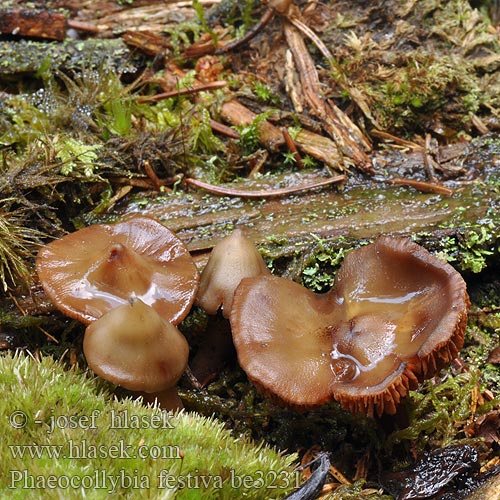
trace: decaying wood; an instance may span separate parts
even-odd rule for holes
[[[342,158],[334,142],[327,137],[315,133],[305,129],[301,129],[296,136],[294,140],[298,148],[303,152],[323,162],[328,166],[335,170],[343,170],[343,164]],[[243,105],[237,99],[233,99],[223,104],[221,111],[221,118],[235,126],[243,126],[252,124],[255,119],[258,115]],[[280,129],[272,124],[267,120],[263,120],[258,126],[260,140],[269,150],[274,151],[285,144],[285,140]]]
[[[301,129],[294,138],[297,148],[303,152],[322,162],[333,170],[343,170],[343,161],[336,145],[331,139],[306,129]],[[234,126],[250,126],[258,116],[258,115],[242,104],[236,97],[228,100],[222,104],[220,112],[221,119]],[[267,120],[261,120],[257,127],[260,141],[269,151],[276,151],[286,144],[282,130]],[[166,91],[164,95],[174,95],[177,91],[172,89],[185,74],[180,68],[170,65],[163,75],[163,82],[158,82]],[[229,137],[238,138],[239,134],[234,130],[229,129],[216,122],[211,122],[213,129]],[[194,88],[205,85],[199,81],[194,80]],[[151,96],[147,99],[157,100],[157,96]]]
[[[273,258],[297,256],[307,252],[317,244],[318,238],[335,247],[341,242],[348,245],[364,239],[371,239],[382,233],[398,236],[407,236],[422,233],[436,251],[443,248],[445,237],[460,235],[463,228],[455,223],[458,212],[467,218],[466,228],[481,224],[495,196],[494,190],[485,190],[480,199],[471,195],[473,187],[468,185],[451,197],[446,196],[436,199],[436,192],[428,193],[405,190],[398,186],[371,184],[348,188],[348,196],[344,196],[335,188],[327,187],[304,193],[260,200],[239,198],[231,198],[193,191],[185,195],[179,193],[148,205],[127,204],[110,214],[111,221],[122,214],[139,213],[155,217],[162,221],[185,241],[199,263],[205,262],[209,250],[235,227],[244,227],[247,235],[262,248],[272,248]],[[317,174],[302,171],[296,173],[238,182],[230,185],[231,190],[258,191],[273,190],[305,184],[311,184],[317,180]],[[273,241],[280,242],[277,248],[273,247]]]
[[[487,482],[465,498],[465,500],[480,500],[500,498],[500,473],[496,473],[498,474],[494,476]]]
[[[258,115],[243,105],[236,99],[232,99],[222,105],[220,114],[222,119],[235,126],[244,126],[251,125]],[[265,145],[265,147],[272,151],[276,150],[285,143],[283,136],[280,129],[271,124],[268,120],[263,120],[258,124],[259,137],[260,141]]]
[[[313,132],[306,129],[301,129],[294,138],[295,142],[300,150],[314,158],[320,160],[327,166],[337,170],[344,170],[344,165],[342,159],[342,157],[333,141],[327,137]]]
[[[48,10],[43,10],[23,9],[19,10],[15,9],[0,9],[0,34],[12,35],[59,40],[64,40],[66,36],[67,25],[66,18],[60,13]]]
[[[134,31],[130,30],[125,32],[122,37],[123,41],[130,46],[139,49],[148,56],[156,56],[162,53],[167,49],[171,48],[170,42],[164,37],[157,33],[150,31]]]
[[[124,2],[105,2],[93,1],[79,7],[77,20],[93,22],[100,37],[115,37],[128,31],[141,31],[161,33],[168,26],[173,26],[179,22],[193,20],[195,16],[191,1],[143,2],[135,2],[131,4]],[[206,0],[201,0],[200,3],[206,4]]]
[[[332,103],[321,98],[320,83],[313,59],[308,52],[301,34],[291,23],[285,20],[284,29],[287,42],[294,57],[294,61],[298,71],[304,95],[312,113],[320,119],[324,128],[345,155],[353,160],[356,166],[371,174],[375,173],[367,152],[371,150],[370,142],[356,125],[336,106]]]

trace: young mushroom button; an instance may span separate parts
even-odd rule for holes
[[[186,368],[189,351],[188,343],[176,327],[162,319],[154,309],[137,299],[113,309],[88,326],[84,337],[83,348],[89,367],[98,375],[114,384],[133,391],[142,391],[148,393],[155,393],[174,387]]]
[[[326,294],[316,294],[291,281],[276,277],[260,277],[243,280],[236,291],[230,320],[239,361],[251,380],[291,405],[300,406],[317,406],[334,397],[345,409],[370,415],[395,412],[399,402],[420,380],[431,376],[454,359],[462,346],[470,303],[464,280],[453,268],[410,240],[380,236],[375,242],[348,254],[337,274],[333,288]]]
[[[70,234],[43,247],[37,256],[36,267],[43,288],[56,307],[66,314],[87,324],[97,319],[115,307],[128,303],[129,299],[136,297],[154,308],[164,320],[177,324],[186,316],[194,301],[199,283],[199,274],[184,243],[173,233],[154,219],[143,217],[134,217],[123,222],[112,224],[93,225]]]
[[[235,290],[243,278],[271,274],[258,250],[250,240],[246,238],[240,229],[236,229],[233,233],[216,244],[202,273],[196,303],[211,315],[215,315],[221,306],[224,318],[229,318]]]

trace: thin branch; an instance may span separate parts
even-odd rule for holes
[[[227,43],[215,51],[215,54],[218,55],[224,54],[247,43],[250,40],[256,36],[269,22],[273,18],[274,14],[274,9],[267,9],[262,16],[258,22],[245,33],[242,37]]]
[[[217,89],[222,88],[227,86],[227,82],[222,80],[198,85],[186,88],[178,89],[150,96],[145,96],[137,98],[137,102],[142,103],[156,102],[165,99],[172,97],[189,94],[193,94],[199,92]]]
[[[295,17],[287,17],[287,20],[312,41],[320,51],[323,55],[329,62],[333,60],[333,56],[329,50],[319,37],[310,28]]]
[[[191,178],[186,178],[185,180],[187,184],[203,189],[211,193],[226,196],[230,196],[246,198],[264,198],[284,196],[294,193],[312,189],[342,182],[347,179],[346,175],[338,175],[328,179],[304,185],[296,186],[274,190],[256,191],[241,190],[237,189],[214,185],[198,180]]]
[[[381,181],[391,184],[396,185],[407,186],[412,187],[420,191],[425,192],[432,192],[445,195],[450,196],[456,192],[452,189],[439,184],[428,182],[409,179],[397,178],[390,178],[388,179],[384,179]]]
[[[431,182],[435,182],[436,178],[434,169],[433,160],[430,154],[431,142],[431,136],[427,133],[425,137],[425,145],[423,153],[423,158],[424,164],[428,177]]]
[[[236,130],[230,127],[215,120],[211,119],[210,120],[210,125],[212,129],[213,130],[233,139],[240,139],[240,133]]]
[[[332,102],[323,100],[321,93],[321,86],[318,73],[314,62],[307,49],[301,34],[290,22],[285,21],[284,30],[287,43],[293,55],[294,62],[298,72],[303,89],[303,93],[312,114],[321,120],[323,127],[337,145],[344,155],[352,159],[358,168],[370,174],[374,174],[373,166],[369,157],[366,152],[372,150],[369,140],[355,124],[351,121],[349,117]]]
[[[290,135],[287,128],[285,127],[283,128],[282,129],[282,133],[286,144],[293,156],[299,168],[304,168],[304,164],[303,164],[301,156],[298,150],[294,141]]]
[[[401,146],[407,147],[417,151],[423,151],[423,147],[419,144],[413,141],[411,141],[398,137],[386,132],[381,130],[375,129],[371,130],[371,134],[377,137],[388,140],[392,141]]]

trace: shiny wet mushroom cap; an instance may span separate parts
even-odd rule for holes
[[[318,295],[296,283],[273,275],[243,279],[236,291],[230,318],[233,338],[240,365],[252,381],[280,399],[295,406],[313,407],[324,403],[331,399],[331,388],[332,378],[329,354],[332,347],[331,335],[327,325],[329,304],[325,296]]]
[[[422,379],[433,375],[455,357],[463,344],[469,301],[464,280],[450,265],[433,256],[422,247],[407,239],[380,237],[376,242],[349,253],[338,272],[333,288],[326,294],[316,294],[290,281],[275,277],[260,277],[243,280],[235,294],[231,319],[234,341],[240,363],[250,379],[292,406],[316,406],[334,398],[350,411],[370,414],[395,413],[398,402]]]
[[[332,365],[334,373],[339,372],[332,386],[334,397],[345,407],[355,411],[394,413],[401,398],[421,380],[432,376],[455,358],[462,347],[470,303],[464,279],[453,267],[432,255],[422,247],[408,239],[381,237],[374,243],[350,253],[339,270],[331,293],[336,302],[342,303],[342,317],[333,334]],[[353,376],[343,374],[344,366],[349,367]]]
[[[137,299],[113,309],[87,327],[84,338],[83,349],[88,364],[93,372],[114,384],[133,391],[142,391],[148,393],[160,392],[174,387],[186,368],[189,351],[188,342],[175,326],[163,320],[155,310],[140,300]]]
[[[241,229],[236,229],[233,233],[216,244],[202,273],[196,303],[213,316],[222,305],[223,317],[229,318],[235,290],[243,278],[271,274],[255,245],[242,233]]]
[[[199,281],[199,274],[184,243],[173,233],[154,219],[143,217],[136,217],[116,224],[93,225],[70,234],[41,248],[35,261],[38,275],[45,291],[57,308],[69,316],[88,324],[113,308],[128,303],[129,299],[137,297],[154,308],[165,320],[177,324],[186,316],[194,301]]]

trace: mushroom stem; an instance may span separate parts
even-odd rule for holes
[[[177,385],[159,392],[150,393],[142,392],[135,392],[136,396],[142,397],[143,402],[147,404],[157,405],[161,409],[174,412],[180,410],[185,407],[184,406],[178,394]]]

